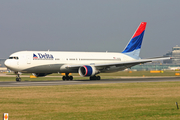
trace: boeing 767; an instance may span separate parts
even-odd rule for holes
[[[62,77],[63,80],[73,80],[73,76],[69,76],[69,73],[79,73],[80,76],[85,77],[90,77],[90,80],[99,80],[102,78],[97,74],[102,73],[106,73],[120,71],[133,66],[144,63],[161,60],[165,60],[170,59],[170,57],[166,57],[147,59],[141,59],[139,56],[146,26],[146,22],[141,22],[134,34],[125,48],[122,53],[110,52],[76,52],[54,51],[24,51],[16,52],[10,55],[10,56],[5,62],[5,66],[13,71],[17,74],[16,81],[21,81],[21,79],[19,73],[33,73],[36,77],[40,77],[45,76],[52,73],[65,73],[65,76]]]

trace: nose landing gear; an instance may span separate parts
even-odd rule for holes
[[[21,79],[19,74],[17,72],[16,80],[17,82],[21,82]]]

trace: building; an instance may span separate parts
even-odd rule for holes
[[[169,52],[164,55],[164,57],[172,57],[172,59],[162,61],[162,64],[161,61],[154,62],[150,63],[146,63],[141,65],[137,65],[131,68],[133,70],[168,70],[166,69],[170,70],[177,69],[180,67],[180,47],[176,45],[176,47],[174,47],[173,46],[172,51]]]
[[[4,63],[6,59],[0,59],[0,67],[5,67]]]
[[[8,71],[7,70],[7,69],[5,65],[4,64],[4,63],[6,59],[0,59],[0,72]]]
[[[163,63],[166,64],[173,64],[177,65],[180,64],[180,47],[178,46],[174,47],[173,47],[171,52],[166,53],[164,56],[165,57],[172,57],[172,59],[168,60],[164,60]]]

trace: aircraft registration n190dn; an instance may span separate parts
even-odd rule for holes
[[[45,76],[52,73],[65,73],[67,74],[61,78],[64,80],[73,80],[73,76],[69,76],[69,73],[79,73],[80,76],[85,77],[90,77],[90,80],[101,80],[100,76],[97,76],[97,74],[102,73],[114,72],[126,69],[131,67],[135,65],[145,63],[159,60],[163,60],[170,59],[170,57],[166,57],[147,59],[141,59],[139,56],[141,48],[142,41],[146,26],[146,22],[141,22],[141,23],[125,48],[122,53],[104,52],[74,52],[52,51],[22,51],[11,54],[9,58],[5,62],[5,66],[10,69],[14,71],[17,74],[16,81],[21,81],[21,79],[19,75],[20,72],[25,73],[34,73],[32,74],[38,77],[40,77]]]

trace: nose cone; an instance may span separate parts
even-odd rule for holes
[[[7,68],[14,71],[19,71],[19,67],[17,63],[18,63],[18,61],[13,59],[7,59],[4,63]]]
[[[7,68],[9,68],[11,64],[10,60],[7,59],[4,63]]]

